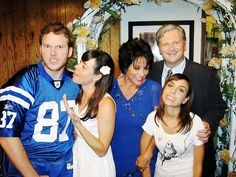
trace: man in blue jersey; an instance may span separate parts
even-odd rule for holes
[[[62,101],[63,94],[66,93],[70,100],[69,104],[73,108],[75,98],[79,91],[79,86],[72,81],[71,74],[66,69],[66,65],[68,58],[73,54],[73,40],[70,32],[65,26],[60,23],[51,23],[43,28],[39,37],[40,49],[42,60],[39,61],[37,65],[32,65],[25,68],[20,71],[7,82],[0,90],[0,144],[7,155],[4,161],[5,176],[30,176],[30,177],[47,175],[51,177],[72,176],[73,172],[72,165],[73,128]]]

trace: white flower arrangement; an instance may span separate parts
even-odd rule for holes
[[[218,70],[219,68],[220,70],[222,60],[218,58],[215,57],[211,58],[212,59],[208,62],[208,66],[214,68]]]
[[[236,36],[235,29],[236,25],[235,21],[236,17],[236,0],[222,0],[216,1],[222,3],[221,7],[216,6],[214,3],[205,0],[205,2],[209,2],[214,6],[212,6],[214,11],[213,16],[217,16],[217,28],[214,28],[213,32],[217,32],[221,33],[222,39],[220,37],[219,44],[219,48],[221,49],[217,58],[211,58],[207,65],[215,70],[220,80],[220,87],[222,94],[223,98],[226,102],[228,107],[225,112],[224,118],[220,122],[220,126],[218,127],[216,139],[216,166],[215,177],[230,176],[235,176],[236,172],[236,163],[235,159],[236,155],[236,147],[234,143],[236,139],[235,140],[234,128],[236,113],[235,109],[236,101],[236,86],[235,88],[236,80]],[[211,15],[210,4],[203,10],[209,10]]]
[[[98,42],[109,29],[111,24],[105,23],[107,19],[111,17],[114,20],[121,20],[121,11],[125,12],[126,7],[140,4],[141,0],[89,0],[84,3],[85,12],[82,15],[82,16],[72,21],[67,24],[67,28],[71,31],[76,42],[77,48],[77,55],[70,60],[67,65],[67,68],[72,71],[74,70],[74,66],[80,61],[82,55],[86,50],[90,50],[98,48]]]
[[[97,42],[98,38],[97,34],[99,33],[99,29],[104,23],[108,14],[115,20],[120,20],[121,18],[121,10],[125,11],[125,7],[128,6],[134,5],[138,5],[140,4],[140,0],[119,0],[115,1],[111,0],[89,0],[84,3],[84,8],[90,13],[87,13],[83,14],[83,16],[76,19],[72,22],[67,23],[68,30],[69,29],[75,37],[77,45],[79,43],[84,43],[86,44],[86,48],[87,50],[91,49],[95,49],[97,46]],[[108,29],[104,26],[102,32],[101,30],[101,35]],[[92,40],[95,42],[89,42],[89,44],[88,45],[88,41],[90,41]]]
[[[236,54],[236,46],[234,45],[229,45],[222,47],[222,48],[220,52],[222,56],[222,57],[227,58],[235,58]]]
[[[223,58],[228,58],[230,59],[230,63],[235,67],[236,67],[236,46],[234,45],[229,45],[222,47],[222,48],[220,52],[220,58],[216,58],[216,57],[211,58],[209,62],[208,61],[208,66],[218,70],[221,69],[222,59]]]
[[[112,69],[108,66],[102,66],[99,71],[101,71],[99,72],[103,75],[109,75],[111,70]]]

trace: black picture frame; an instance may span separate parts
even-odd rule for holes
[[[155,28],[152,33],[155,33],[162,25],[167,24],[175,24],[179,25],[184,28],[186,33],[187,43],[186,49],[188,50],[188,55],[186,56],[189,60],[193,60],[194,54],[194,20],[185,20],[181,21],[177,20],[178,21],[132,21],[128,22],[128,38],[130,39],[136,37],[137,37],[135,33],[137,29],[142,31],[142,33],[150,33],[152,32],[146,32],[145,29],[146,28],[154,29]],[[141,34],[140,32],[139,36],[139,38]],[[148,43],[151,45],[154,45],[152,44]],[[148,40],[147,42],[149,42]],[[154,55],[155,57],[155,54]]]

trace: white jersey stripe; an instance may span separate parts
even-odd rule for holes
[[[17,97],[10,95],[5,95],[0,97],[0,101],[10,100],[11,101],[21,105],[22,106],[27,109],[29,109],[30,105],[29,103],[18,97]]]
[[[3,89],[0,89],[0,94],[7,91],[12,91],[20,94],[28,98],[31,102],[32,105],[34,102],[34,97],[30,96],[32,95],[30,94],[24,90],[20,88],[14,86],[10,86]]]

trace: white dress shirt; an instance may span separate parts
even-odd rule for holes
[[[167,67],[165,63],[164,64],[162,75],[161,81],[162,87],[164,86],[166,77],[168,72],[168,70],[172,69],[170,70],[172,70],[172,75],[177,73],[181,73],[182,74],[186,65],[186,58],[184,58],[184,60],[178,65],[172,68]]]

